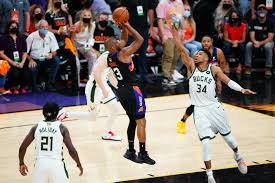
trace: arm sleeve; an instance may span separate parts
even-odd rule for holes
[[[229,85],[227,86],[236,91],[237,91],[241,92],[243,89],[239,84],[232,80],[230,80],[227,85]]]

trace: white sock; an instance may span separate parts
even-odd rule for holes
[[[207,176],[209,177],[213,176],[213,171],[211,169],[207,169],[206,172]]]

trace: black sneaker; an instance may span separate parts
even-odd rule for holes
[[[123,156],[125,158],[131,161],[136,162],[137,154],[136,156],[136,151],[135,150],[133,151],[129,151],[129,149],[127,149],[127,150]]]
[[[139,152],[137,157],[136,160],[137,163],[145,163],[150,165],[154,165],[156,163],[155,160],[151,159],[148,154],[146,150],[144,153]]]

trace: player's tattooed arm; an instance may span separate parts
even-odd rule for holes
[[[76,162],[77,166],[80,170],[80,175],[79,173],[80,177],[83,173],[83,169],[79,158],[78,153],[72,143],[69,131],[68,130],[62,123],[60,126],[60,130],[62,134],[63,138],[63,141],[66,146],[68,150],[70,155],[75,162]]]

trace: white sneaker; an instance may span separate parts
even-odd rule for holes
[[[61,121],[61,122],[68,118],[69,117],[66,110],[63,108],[60,110],[59,111],[57,116],[57,120]]]
[[[176,70],[174,70],[174,72],[172,76],[173,77],[175,77],[175,79],[182,79],[180,80],[184,79],[184,76],[181,74]]]
[[[248,170],[247,166],[243,158],[241,158],[238,160],[237,161],[236,157],[234,153],[234,158],[238,165],[238,170],[243,174],[247,174]]]
[[[214,180],[213,174],[212,176],[208,176],[208,183],[216,183],[215,178]]]
[[[107,140],[120,141],[122,140],[122,137],[115,135],[112,131],[108,131],[110,132],[104,134],[102,137],[103,140]]]

